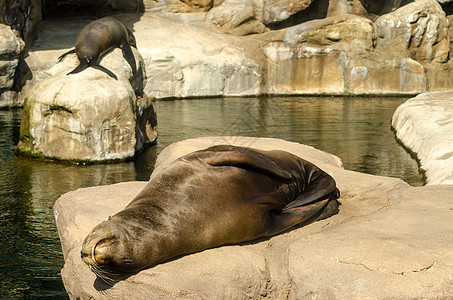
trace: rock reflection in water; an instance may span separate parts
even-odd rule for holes
[[[83,187],[103,185],[132,180],[147,180],[152,170],[157,154],[166,146],[173,142],[192,137],[227,135],[235,135],[279,138],[310,145],[341,157],[346,169],[380,175],[398,177],[414,185],[422,185],[416,162],[396,143],[389,122],[396,107],[407,99],[399,98],[355,98],[293,97],[267,98],[198,99],[155,102],[159,126],[158,143],[140,154],[134,161],[114,164],[90,165],[75,165],[33,160],[15,156],[13,150],[19,139],[20,110],[0,111],[0,298],[12,298],[67,297],[60,276],[63,260],[53,214],[53,205],[56,199],[64,193]],[[230,138],[225,138],[225,143],[229,142]]]

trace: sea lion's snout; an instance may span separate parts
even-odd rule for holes
[[[107,221],[100,224],[91,231],[85,239],[82,244],[81,255],[82,260],[89,265],[93,265],[100,266],[108,264],[112,261],[117,251],[116,249],[119,243],[118,239],[113,232],[112,224]]]
[[[114,247],[115,249],[116,238],[112,235],[105,238],[99,240],[96,244],[93,249],[93,259],[97,264],[98,265],[104,265],[109,263],[112,261],[112,257],[115,252]]]

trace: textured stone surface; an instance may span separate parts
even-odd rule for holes
[[[60,63],[54,66],[49,72],[51,76],[44,79],[37,84],[26,94],[18,150],[26,154],[65,160],[99,161],[131,158],[136,152],[141,151],[146,143],[155,141],[157,133],[151,127],[155,127],[155,117],[150,99],[143,95],[143,88],[145,76],[143,60],[137,50],[133,48],[137,64],[137,74],[132,74],[132,70],[123,57],[120,49],[116,49],[104,57],[100,63],[117,75],[118,81],[102,72],[91,67],[77,74],[65,75],[79,64],[75,54],[69,55]],[[142,116],[150,117],[147,122]]]
[[[16,69],[19,61],[20,56],[24,48],[24,43],[21,38],[16,36],[9,26],[0,24],[0,107],[9,107],[18,105],[17,94],[15,91],[9,91],[13,86]]]
[[[383,51],[388,55],[392,55],[395,57],[409,57],[420,62],[436,62],[438,63],[447,61],[450,47],[450,42],[448,33],[449,23],[440,5],[434,0],[428,1],[419,1],[411,3],[381,17],[376,20],[377,33],[376,50]]]
[[[327,17],[320,19],[311,9],[323,7],[324,2],[278,0],[272,1],[251,0],[199,1],[160,0],[144,2],[147,11],[142,15],[117,15],[133,31],[148,74],[145,91],[150,97],[161,98],[220,96],[251,96],[267,94],[402,95],[449,89],[453,83],[451,74],[453,66],[449,59],[450,44],[449,23],[439,3],[434,0],[415,1],[408,4],[404,1],[333,1],[325,10]],[[90,20],[79,19],[68,21],[43,21],[41,34],[25,61],[32,73],[24,73],[27,83],[20,94],[20,101],[31,87],[44,78],[60,54],[73,46],[77,34]]]
[[[316,222],[261,241],[220,247],[185,256],[143,271],[116,284],[112,289],[96,290],[102,287],[93,274],[80,258],[81,241],[95,225],[121,209],[145,186],[147,182],[132,182],[82,189],[64,195],[55,203],[55,214],[65,259],[62,275],[65,286],[72,299],[108,299],[112,298],[145,299],[211,299],[215,298],[226,299],[264,298],[275,299],[330,299],[449,298],[453,293],[453,241],[447,237],[452,236],[453,199],[451,186],[435,186],[414,188],[397,179],[367,175],[342,169],[338,158],[307,146],[275,139],[265,139],[229,137],[193,139],[174,144],[163,150],[157,161],[157,171],[178,156],[205,147],[225,142],[265,149],[285,149],[317,164],[334,177],[341,192],[341,205],[339,214],[325,220]]]
[[[397,138],[408,148],[415,153],[426,176],[427,184],[433,185],[440,184],[453,184],[453,91],[442,92],[426,93],[409,100],[397,108],[392,119],[392,125],[395,129]]]

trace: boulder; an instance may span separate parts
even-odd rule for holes
[[[118,81],[103,72],[90,67],[77,74],[65,75],[79,64],[75,54],[69,55],[60,63],[54,66],[49,72],[49,76],[34,86],[26,95],[22,121],[20,139],[17,150],[21,153],[34,156],[41,156],[61,160],[84,161],[97,161],[120,160],[132,157],[147,144],[154,141],[157,136],[154,112],[151,101],[143,92],[144,80],[146,76],[143,59],[134,47],[133,50],[137,65],[137,74],[132,74],[132,70],[123,57],[120,49],[116,49],[102,58],[101,64],[117,75]]]
[[[440,5],[433,0],[427,1],[419,1],[411,3],[392,12],[382,16],[375,21],[377,30],[376,51],[384,52],[387,57],[392,56],[396,58],[401,58],[408,57],[422,63],[442,63],[448,60],[450,48],[450,42],[448,33],[449,23]]]
[[[425,171],[426,180],[428,185],[447,184],[453,184],[453,98],[453,91],[425,93],[418,96],[407,101],[398,107],[393,116],[392,121],[392,125],[396,133],[397,138],[412,152],[416,155],[420,163],[421,169]]]
[[[25,45],[21,38],[16,36],[9,26],[0,24],[0,107],[9,107],[18,105],[17,97],[17,93],[10,90],[13,88],[16,69],[19,62],[19,59]]]
[[[313,298],[334,299],[447,298],[453,294],[453,240],[446,238],[453,235],[451,223],[453,202],[453,186],[435,186],[414,188],[397,179],[369,175],[343,170],[339,158],[307,146],[275,139],[235,137],[214,137],[188,140],[171,145],[162,151],[158,158],[155,172],[159,172],[175,158],[195,150],[218,144],[233,144],[254,147],[260,149],[279,149],[291,152],[315,163],[334,177],[341,192],[341,204],[339,214],[324,220],[290,230],[267,239],[236,245],[223,246],[184,256],[140,272],[107,289],[80,259],[80,251],[82,240],[94,226],[125,207],[144,186],[147,182],[129,182],[112,185],[80,189],[61,196],[55,204],[54,209],[65,261],[61,274],[67,291],[71,299],[108,299],[113,298],[144,299],[262,299],[298,299]]]

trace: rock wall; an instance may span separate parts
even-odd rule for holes
[[[168,98],[218,96],[252,96],[268,94],[384,95],[409,95],[427,91],[449,90],[453,83],[450,74],[453,68],[450,58],[451,29],[444,11],[449,4],[445,1],[423,0],[413,2],[405,1],[374,1],[282,0],[267,1],[261,0],[188,1],[170,0],[127,2],[127,7],[116,7],[115,1],[100,0],[96,2],[62,1],[46,3],[45,12],[59,12],[69,5],[74,5],[73,11],[84,11],[83,7],[91,6],[108,7],[109,11],[103,14],[119,11],[140,12],[132,15],[116,15],[134,31],[139,49],[144,58],[148,78],[144,89],[149,96],[157,99]],[[44,79],[60,54],[73,47],[77,34],[90,19],[66,20],[53,19],[42,23],[40,36],[26,58],[25,63],[18,73],[25,85],[20,92],[19,103],[23,102],[25,95],[36,83]],[[3,90],[11,89],[6,85]],[[103,11],[88,8],[97,12]]]

